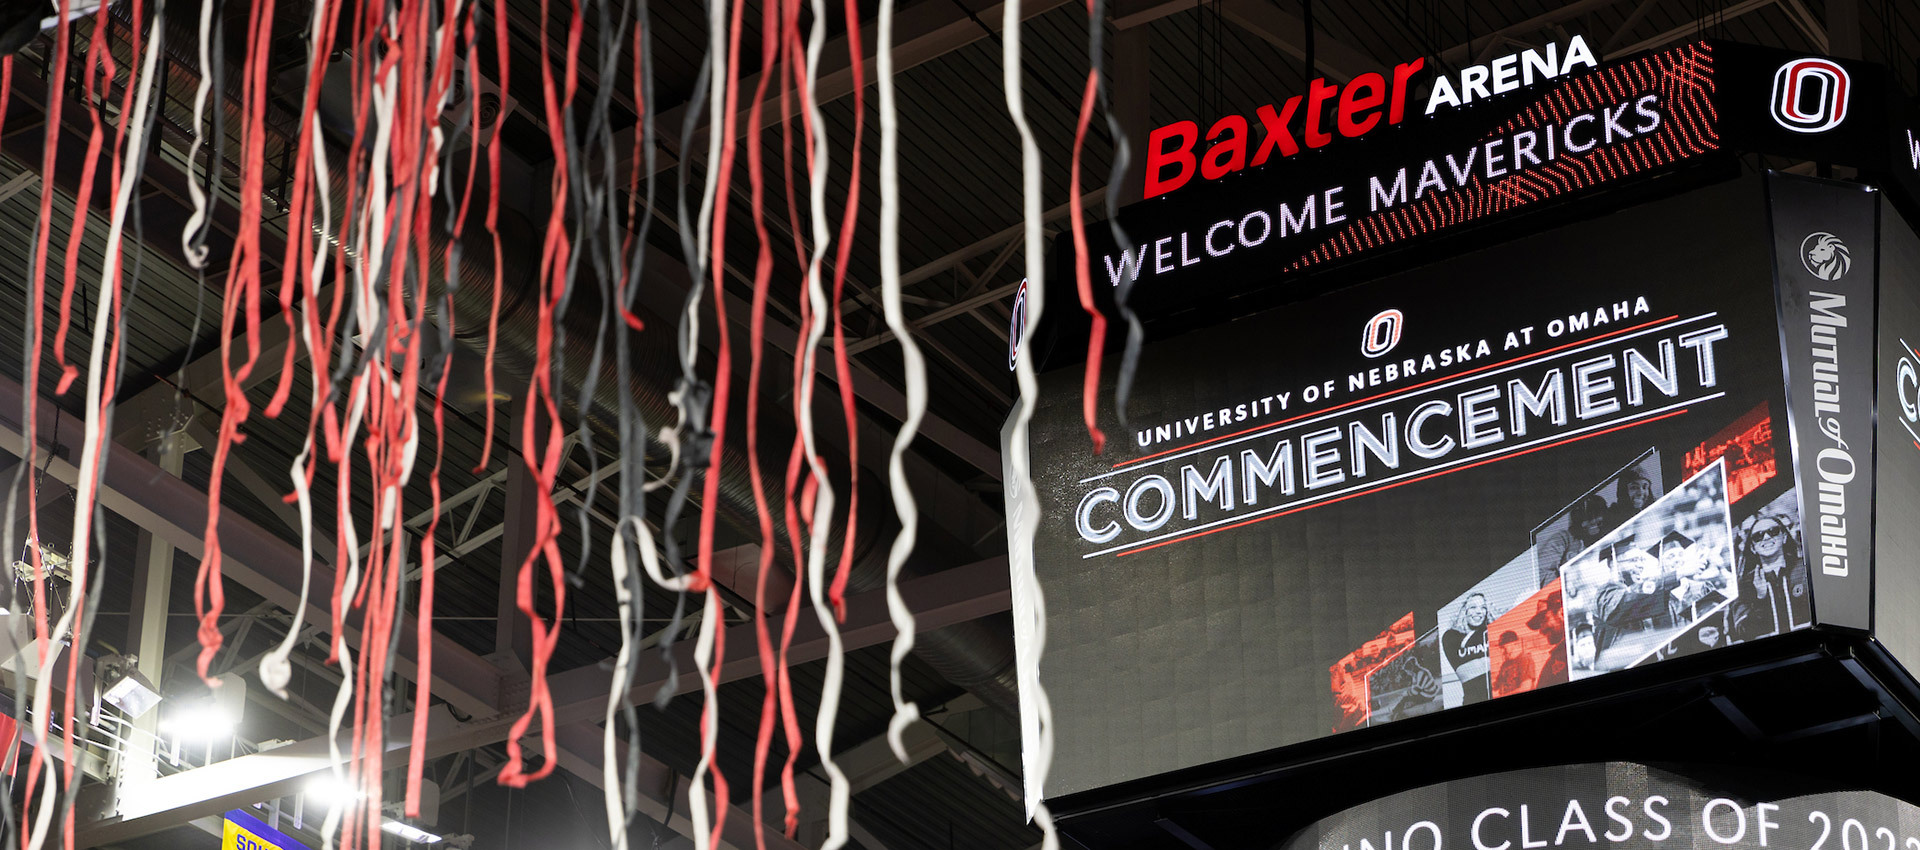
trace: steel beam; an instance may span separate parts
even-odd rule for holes
[[[1826,24],[1813,14],[1802,0],[1780,0],[1780,6],[1794,24],[1808,39],[1815,51],[1844,58],[1861,59],[1857,0],[1830,0],[1826,5]],[[1842,42],[1836,43],[1832,37],[1835,32],[1839,33]],[[1837,25],[1839,30],[1831,29]]]
[[[1226,0],[1220,11],[1227,21],[1265,41],[1297,60],[1305,61],[1308,55],[1305,47],[1307,30],[1305,21],[1269,0]],[[1365,51],[1332,38],[1321,31],[1313,34],[1313,58],[1316,69],[1330,79],[1343,83],[1360,75],[1386,66]]]
[[[166,539],[148,530],[142,530],[138,535],[133,563],[132,600],[126,645],[137,659],[137,668],[146,675],[155,691],[164,691],[165,650],[175,551]],[[158,711],[149,710],[147,714],[131,722],[137,733],[125,738],[125,744],[118,750],[115,779],[118,799],[137,793],[158,776],[157,749]],[[185,453],[163,441],[148,451],[160,468],[168,475],[179,477]]]
[[[924,281],[960,265],[968,260],[1020,238],[1024,231],[1024,224],[1016,223],[996,233],[902,274],[900,283],[905,287]],[[1089,209],[1098,209],[1104,202],[1107,187],[1102,186],[1086,193],[1082,197],[1083,205]],[[1042,217],[1043,223],[1056,220],[1070,213],[1070,204],[1063,203],[1044,212]]]
[[[1475,45],[1481,45],[1499,39],[1534,33],[1589,12],[1614,5],[1621,0],[1575,0],[1552,10],[1516,23],[1502,27],[1442,51],[1437,58],[1444,64],[1456,67],[1472,58]]]
[[[635,783],[640,812],[682,835],[692,839],[695,829],[688,815],[692,784],[664,763],[642,752]],[[593,724],[577,724],[556,729],[555,741],[561,767],[599,788],[604,788],[604,748],[603,727]],[[723,814],[724,823],[719,843],[713,846],[726,850],[756,850],[752,811],[733,801]],[[769,850],[804,850],[804,845],[786,837],[777,826],[770,825],[764,827],[765,847]],[[627,750],[623,742],[615,747],[616,757],[623,756]],[[708,794],[710,811],[714,800]]]
[[[1603,58],[1608,60],[1657,48],[1673,42],[1695,37],[1709,27],[1769,6],[1778,4],[1779,0],[1742,0],[1699,19],[1668,30],[1662,33],[1608,54]]]
[[[913,330],[922,330],[957,316],[963,315],[991,303],[1009,298],[1016,293],[1018,286],[1010,284],[993,289],[910,321],[908,325]],[[847,346],[848,357],[851,357],[893,340],[892,331],[884,331],[873,336],[851,342]]]
[[[1226,0],[1220,10],[1225,19],[1296,59],[1305,60],[1305,21],[1269,0]],[[1316,68],[1330,79],[1344,82],[1362,73],[1382,67],[1382,63],[1363,50],[1336,40],[1317,32],[1314,38]],[[1117,10],[1112,19],[1116,30],[1129,30],[1200,6],[1199,0],[1165,0],[1158,2],[1131,5]]]
[[[264,800],[299,794],[307,784],[330,772],[329,743],[324,735],[261,753],[247,755],[162,777],[143,787],[141,795],[122,801],[119,816],[82,824],[76,830],[77,846],[90,847],[125,841]],[[480,740],[462,747],[461,725],[441,706],[432,709],[428,729],[442,755],[486,743]],[[390,717],[386,730],[385,747],[389,764],[404,763],[413,723],[411,714]],[[344,733],[340,745],[349,752],[353,745]]]
[[[182,369],[179,389],[165,381],[156,380],[154,384],[116,404],[113,439],[138,447],[184,427],[194,419],[195,400],[224,399],[225,390],[220,348],[216,347],[199,355]],[[261,347],[260,368],[255,368],[241,384],[242,389],[250,388],[278,374],[277,366],[283,359],[291,338],[283,318],[277,314],[262,320],[257,338]],[[244,359],[249,340],[244,332],[232,342],[236,361]],[[187,397],[176,409],[176,395],[183,392]]]
[[[1659,0],[1640,0],[1637,4],[1603,44],[1600,49],[1600,54],[1610,54],[1613,47],[1633,29]]]
[[[1004,4],[992,3],[973,11],[955,0],[922,0],[895,15],[893,57],[896,75],[987,38],[997,36],[1004,16]],[[822,106],[854,93],[849,39],[844,35],[826,41],[822,55],[822,64],[815,78],[815,98]],[[800,115],[801,98],[792,97],[783,111],[779,98],[771,98],[762,107],[759,126],[755,126],[743,97],[734,121],[738,138]],[[656,137],[677,144],[690,104],[679,105],[656,115]],[[879,45],[874,21],[861,26],[861,41],[866,73],[863,85],[872,86],[877,78],[873,71]],[[1020,10],[1024,21],[1067,4],[1070,0],[1024,0]],[[679,161],[665,150],[656,151],[656,173],[673,167]],[[615,150],[630,152],[633,148],[633,128],[617,135]],[[752,91],[761,83],[759,73],[740,79],[737,90]],[[695,151],[705,151],[704,132],[695,135]],[[622,174],[634,164],[624,156],[619,168]],[[712,116],[708,116],[707,128],[712,127]]]
[[[1006,557],[1000,556],[906,581],[900,584],[901,595],[915,615],[917,632],[924,632],[1011,610]],[[592,666],[549,676],[549,685],[561,723],[596,719],[604,709],[608,674]],[[895,633],[887,614],[885,590],[878,589],[849,597],[845,621],[839,629],[846,652],[890,641]],[[815,618],[802,616],[788,654],[790,664],[801,664],[826,657],[828,641]],[[636,684],[628,697],[637,704],[650,701],[667,681],[667,665],[651,655],[637,662]],[[718,680],[723,683],[759,676],[759,659],[752,653],[728,654]],[[700,690],[698,677],[685,672],[694,669],[693,641],[676,642],[680,671],[675,695],[691,693]],[[729,646],[754,646],[753,625],[745,624],[729,628],[727,638]]]
[[[107,440],[99,504],[167,540],[171,545],[196,557],[204,556],[208,513],[208,494],[166,473],[131,448]],[[301,556],[298,548],[233,512],[222,511],[218,523],[225,575],[289,612],[300,606]],[[434,636],[433,692],[469,714],[490,714],[498,709],[502,679],[500,671],[476,654],[447,638]],[[0,439],[17,446],[24,440],[20,419],[25,389],[12,379],[0,378]],[[315,563],[306,611],[310,622],[326,622],[331,613],[323,606],[333,582],[332,568]],[[399,673],[417,679],[414,618],[407,616],[398,626],[401,631]],[[78,480],[78,471],[71,461],[55,457],[48,463],[48,475],[69,484]],[[53,431],[54,406],[43,399],[37,408],[40,420],[36,435],[44,442]]]
[[[989,446],[952,423],[937,416],[929,415],[922,420],[919,435],[921,439],[940,446],[996,481],[1003,475],[998,448]],[[662,316],[679,316],[684,307],[685,288],[678,283],[690,279],[684,263],[677,257],[649,245],[645,262],[648,276],[654,280],[675,282],[672,286],[642,286],[640,295],[647,307]],[[851,369],[854,394],[898,420],[904,421],[907,413],[905,394],[861,364],[853,363]],[[797,331],[777,322],[767,322],[764,337],[771,346],[791,358],[801,345]],[[726,297],[730,317],[744,328],[751,313],[750,305],[730,292]],[[832,357],[816,357],[816,372],[830,384],[836,380]],[[886,448],[883,441],[866,441],[863,446],[870,446],[881,452],[867,465],[884,473]],[[819,398],[831,398],[830,390],[823,388],[816,391]],[[702,334],[703,343],[717,335]]]
[[[949,746],[924,722],[917,722],[907,727],[902,737],[908,758],[903,762],[895,755],[885,734],[878,735],[835,755],[835,762],[846,775],[853,795],[880,784],[934,756],[947,751]]]
[[[236,450],[229,454],[228,471],[243,489],[277,517],[297,536],[301,531],[298,507],[288,503],[282,497],[293,489],[291,477],[284,479],[284,487],[273,483]],[[331,535],[316,527],[313,531],[313,545],[316,559],[330,561],[337,550]],[[205,425],[194,421],[186,425],[185,433],[202,446],[214,446],[217,442],[217,435]]]

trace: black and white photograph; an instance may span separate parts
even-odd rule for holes
[[[1533,531],[1531,541],[1540,585],[1544,586],[1559,574],[1560,568],[1627,519],[1647,508],[1663,492],[1660,456],[1657,448],[1650,448],[1631,462],[1573,502]]]
[[[1406,647],[1371,673],[1368,678],[1369,705],[1368,726],[1440,711],[1443,707],[1439,660],[1439,628],[1429,630],[1411,645]]]
[[[1731,645],[1728,625],[1732,608],[1724,607],[1704,618],[1670,641],[1658,651],[1642,658],[1635,666],[1641,666]]]
[[[1717,615],[1742,592],[1735,575],[1724,461],[1717,461],[1616,528],[1562,568],[1567,627],[1571,639],[1581,625],[1591,628],[1594,658],[1590,665],[1572,664],[1571,677],[1576,679],[1630,667],[1664,650],[1670,642],[1707,618]]]
[[[1809,566],[1799,517],[1798,489],[1789,489],[1734,527],[1734,559],[1741,596],[1729,609],[1728,636],[1732,642],[1741,643],[1810,626],[1812,619]]]

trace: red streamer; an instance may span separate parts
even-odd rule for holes
[[[499,775],[499,784],[517,788],[547,776],[557,767],[554,708],[546,680],[548,663],[557,646],[559,624],[565,608],[565,569],[558,546],[560,522],[552,497],[565,445],[551,368],[554,324],[567,281],[566,274],[571,247],[563,222],[569,188],[569,161],[563,134],[551,133],[555,162],[552,185],[552,207],[540,264],[542,291],[537,320],[535,368],[524,410],[522,437],[525,461],[540,486],[533,547],[520,566],[516,591],[518,608],[529,618],[532,635],[529,708],[513,725],[508,743],[508,762]],[[542,83],[548,127],[562,127],[564,105],[556,91],[548,47],[548,0],[541,0]],[[578,53],[583,23],[578,1],[572,3],[564,79],[564,103],[570,104],[577,88]],[[550,625],[536,611],[532,580],[535,561],[543,561],[547,567],[554,597],[554,619]],[[525,770],[520,740],[537,717],[541,721],[543,763],[531,774]]]
[[[1096,103],[1100,77],[1098,68],[1089,70],[1077,121],[1071,160],[1069,199],[1072,237],[1075,251],[1075,277],[1080,305],[1090,318],[1091,324],[1083,386],[1083,415],[1095,455],[1103,453],[1106,437],[1097,424],[1097,402],[1107,321],[1103,313],[1095,306],[1089,268],[1086,229],[1081,187],[1081,164],[1084,142]]]

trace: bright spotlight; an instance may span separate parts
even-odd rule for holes
[[[208,702],[183,706],[163,719],[160,725],[161,731],[186,741],[211,741],[230,736],[234,733],[237,722],[230,714],[220,707]]]
[[[349,782],[329,774],[324,774],[305,785],[303,793],[308,803],[324,808],[331,809],[361,798],[364,794]]]

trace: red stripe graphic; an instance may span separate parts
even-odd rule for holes
[[[1678,314],[1583,339],[1572,341],[1537,352],[1474,368],[1457,374],[1438,377],[1413,385],[1384,392],[1319,410],[1303,413],[1283,420],[1201,440],[1112,465],[1115,470],[1138,465],[1153,459],[1259,431],[1278,428],[1299,420],[1323,415],[1390,396],[1407,393],[1436,384],[1459,379],[1527,360],[1539,358],[1570,348],[1593,343],[1678,319]]]

